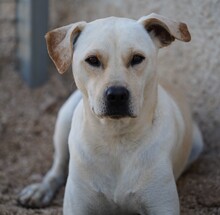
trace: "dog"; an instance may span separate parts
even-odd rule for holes
[[[175,21],[154,13],[136,20],[113,17],[99,19],[89,23],[85,22],[79,22],[50,31],[46,35],[48,52],[58,71],[62,74],[72,65],[74,79],[78,90],[70,96],[59,112],[55,128],[54,139],[55,151],[54,162],[51,168],[41,183],[28,186],[21,192],[18,202],[27,207],[43,207],[48,205],[59,188],[66,182],[64,201],[64,215],[125,215],[133,214],[146,215],[180,215],[178,194],[175,182],[181,174],[192,162],[196,160],[202,151],[203,143],[201,132],[191,116],[190,110],[184,97],[180,91],[158,77],[156,70],[158,50],[169,45],[176,39],[185,42],[190,42],[191,37],[186,24]]]

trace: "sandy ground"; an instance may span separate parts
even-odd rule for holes
[[[40,181],[49,168],[51,164],[53,152],[52,137],[56,115],[63,102],[74,88],[73,81],[68,80],[71,78],[70,74],[63,78],[57,74],[53,73],[48,83],[42,87],[34,90],[29,89],[20,79],[18,74],[15,70],[13,64],[1,66],[0,75],[0,215],[27,215],[40,214],[55,215],[62,214],[63,188],[58,194],[50,207],[43,209],[27,209],[23,208],[17,204],[16,200],[18,192],[26,185],[31,183]],[[219,133],[210,131],[206,132],[205,122],[201,126],[204,133],[206,147],[201,157],[178,181],[178,188],[181,204],[181,210],[183,215],[198,215],[202,214],[209,215],[215,215],[220,214],[220,170],[219,166],[220,156],[220,152]]]

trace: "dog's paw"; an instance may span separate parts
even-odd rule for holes
[[[53,198],[55,194],[55,191],[47,184],[43,183],[39,183],[37,184],[33,184],[26,187],[22,190],[18,197],[18,203],[25,207],[32,208],[38,208],[48,206]]]

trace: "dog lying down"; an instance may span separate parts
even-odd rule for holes
[[[64,201],[64,215],[126,215],[130,214],[149,215],[180,215],[177,190],[175,181],[189,164],[196,160],[202,150],[203,144],[201,133],[192,118],[188,107],[183,96],[173,87],[159,79],[156,71],[157,63],[157,55],[160,48],[170,45],[176,39],[187,42],[191,39],[186,24],[177,22],[156,14],[141,17],[138,21],[129,19],[111,17],[93,21],[89,23],[79,22],[50,31],[45,35],[49,54],[59,72],[64,73],[72,63],[73,74],[78,90],[72,94],[62,107],[58,115],[54,136],[55,153],[53,166],[46,175],[41,183],[28,186],[21,193],[18,200],[21,205],[28,207],[43,207],[49,204],[60,187],[65,184],[67,178]]]

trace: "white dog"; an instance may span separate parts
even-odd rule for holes
[[[196,124],[192,121],[190,112],[183,96],[175,89],[158,78],[156,70],[158,49],[169,45],[176,39],[188,42],[190,37],[186,24],[176,22],[156,14],[142,17],[137,21],[129,19],[112,17],[98,20],[89,23],[79,22],[50,31],[46,36],[49,54],[60,73],[64,73],[72,63],[73,74],[78,90],[67,101],[60,110],[57,121],[54,135],[55,153],[54,164],[45,177],[42,183],[31,185],[24,189],[18,199],[21,204],[28,207],[42,207],[48,205],[56,192],[65,182],[68,173],[64,202],[64,215],[121,215],[125,214],[154,215],[179,215],[179,203],[175,180],[179,177],[186,167],[196,159],[202,150],[203,143],[201,134]]]

